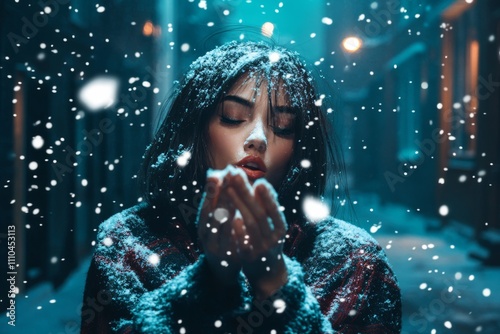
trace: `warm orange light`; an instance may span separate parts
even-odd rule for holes
[[[476,115],[479,104],[476,88],[478,84],[479,72],[479,42],[476,40],[472,40],[470,43],[469,54],[469,58],[468,89],[470,93],[471,99],[469,103],[469,108],[471,117],[468,117],[466,123],[466,130],[470,138],[476,138],[477,136]],[[468,150],[472,152],[476,152],[477,145],[477,140],[470,140]]]
[[[150,36],[152,35],[154,31],[154,27],[151,21],[146,21],[143,27],[143,34],[146,36]]]
[[[356,37],[347,37],[342,41],[342,45],[344,49],[348,52],[353,53],[357,51],[361,48],[362,44],[362,42],[360,38]]]

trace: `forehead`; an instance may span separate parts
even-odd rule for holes
[[[255,102],[256,99],[260,97],[265,97],[270,98],[273,104],[287,105],[289,100],[286,86],[281,78],[271,78],[270,80],[264,75],[260,73],[251,73],[241,75],[224,95],[236,95],[244,98],[250,101]]]

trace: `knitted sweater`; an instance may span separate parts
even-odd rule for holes
[[[262,301],[254,300],[252,292],[242,273],[237,284],[230,291],[217,289],[211,277],[204,255],[199,252],[196,240],[196,228],[171,216],[169,221],[147,204],[142,203],[115,215],[100,225],[95,252],[88,273],[84,295],[81,333],[227,333],[399,333],[401,325],[401,307],[400,292],[396,279],[383,251],[376,241],[363,230],[343,221],[330,217],[318,223],[290,224],[284,248],[285,260],[288,271],[288,282],[272,296]]]

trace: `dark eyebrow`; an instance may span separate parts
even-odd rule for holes
[[[222,102],[228,101],[232,101],[240,104],[246,107],[253,107],[254,103],[239,96],[233,95],[227,95],[223,97]]]
[[[235,95],[227,95],[222,98],[222,102],[229,101],[235,102],[249,108],[253,107],[255,103],[251,101],[245,99],[239,96]],[[296,115],[299,113],[299,108],[295,107],[285,106],[273,106],[273,112],[278,113],[285,113],[289,114]]]

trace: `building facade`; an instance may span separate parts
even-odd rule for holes
[[[499,184],[499,130],[500,68],[499,56],[500,36],[499,3],[494,1],[394,1],[366,4],[363,11],[358,4],[343,4],[342,9],[337,7],[340,35],[327,41],[334,47],[341,44],[341,38],[351,35],[363,40],[363,46],[355,53],[344,52],[335,62],[336,72],[333,76],[344,81],[339,89],[344,98],[342,108],[346,124],[352,131],[347,149],[351,158],[350,164],[355,190],[379,193],[383,202],[399,202],[414,210],[432,218],[438,218],[442,225],[457,222],[475,238],[489,248],[486,261],[492,261],[492,254],[498,251],[497,232],[500,227]]]

